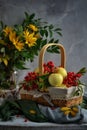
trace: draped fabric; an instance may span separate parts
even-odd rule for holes
[[[32,120],[33,121],[29,120],[32,118],[29,117],[30,115],[26,117],[26,114],[23,112],[19,114],[23,114],[21,115],[17,115],[17,114],[12,116],[12,120],[2,121],[0,121],[0,130],[21,130],[19,129],[24,130],[61,130],[59,129],[64,130],[86,130],[87,128],[87,110],[82,108],[79,106],[78,105],[79,110],[76,117],[72,118],[70,118],[67,116],[64,117],[63,113],[61,111],[60,113],[60,108],[58,108],[52,109],[52,108],[40,105],[38,107],[37,104],[35,102],[27,101],[28,102],[18,100],[18,101],[14,102],[17,103],[16,106],[16,107],[21,108],[20,110],[29,112],[29,110],[33,110],[34,107],[34,110],[38,112],[39,115],[40,113],[42,116],[38,118],[38,116],[37,114],[38,121],[41,120],[39,121],[41,122],[36,122],[35,121],[34,117],[31,119],[34,119],[34,121]],[[33,113],[34,115],[34,111],[31,111],[31,115]],[[24,107],[27,102],[28,106]],[[17,107],[17,104],[21,104],[19,105]],[[15,110],[15,105],[13,105],[14,107]],[[40,119],[44,119],[45,120],[42,120]],[[12,106],[11,103],[10,106]],[[46,120],[47,117],[48,120]],[[1,114],[1,110],[0,112]],[[17,110],[16,112],[18,112]]]

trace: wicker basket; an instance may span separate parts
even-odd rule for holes
[[[27,99],[35,101],[40,104],[48,106],[52,106],[61,107],[65,106],[69,107],[74,105],[78,105],[78,104],[82,103],[83,97],[83,95],[75,96],[68,96],[69,90],[72,94],[72,90],[73,91],[75,91],[75,89],[73,90],[71,87],[71,90],[67,88],[68,89],[64,88],[66,89],[62,89],[58,87],[57,88],[56,87],[52,88],[56,91],[56,90],[57,89],[57,91],[61,91],[61,95],[65,95],[64,97],[62,96],[61,97],[57,96],[58,94],[59,96],[59,92],[57,95],[57,92],[56,92],[56,96],[55,98],[55,94],[52,90],[52,94],[51,92],[48,88],[48,92],[37,92],[39,91],[27,92],[26,90],[22,90],[20,91],[21,99]],[[39,74],[42,75],[44,74],[43,71],[44,55],[47,48],[51,46],[56,46],[54,45],[58,46],[59,50],[60,49],[61,58],[61,62],[60,66],[64,68],[65,68],[66,60],[66,55],[64,47],[60,44],[52,43],[48,43],[50,44],[47,44],[41,49],[39,57]],[[53,87],[48,87],[51,88]],[[39,96],[34,96],[37,95]]]

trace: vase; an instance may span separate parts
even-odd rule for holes
[[[11,70],[12,71],[5,72],[3,78],[4,79],[0,79],[0,88],[3,89],[12,89],[16,87],[16,84],[17,80],[16,82],[17,78],[17,71]]]
[[[3,79],[0,83],[0,104],[5,100],[10,100],[17,99],[18,98],[18,94],[17,83],[17,77],[18,71],[16,70],[14,71],[9,72],[11,73],[6,72],[8,73],[5,78],[6,79]]]

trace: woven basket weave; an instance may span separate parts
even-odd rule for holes
[[[31,94],[27,92],[22,92],[22,91],[20,92],[21,98],[22,99],[27,99],[35,101],[40,104],[48,106],[53,106],[60,107],[65,106],[69,107],[74,105],[78,105],[78,104],[82,103],[83,97],[82,95],[76,96],[74,96],[70,98],[71,97],[67,98],[60,98],[56,96],[56,98],[52,98],[53,96],[54,95],[50,95],[49,90],[47,93],[41,92],[39,93],[43,93],[39,96],[33,96],[36,94],[32,93],[34,94]],[[43,66],[44,62],[44,56],[46,51],[48,47],[53,46],[58,46],[58,47],[60,50],[61,57],[61,61],[60,66],[64,68],[65,68],[66,60],[66,55],[65,50],[63,46],[64,45],[53,43],[48,43],[50,44],[46,44],[45,47],[44,45],[40,52],[39,57],[39,74],[42,75],[44,74]],[[59,87],[58,90],[60,89]],[[67,90],[68,92],[68,89]]]

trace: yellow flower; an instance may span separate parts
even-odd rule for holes
[[[38,33],[37,32],[35,36],[37,39],[40,38],[40,34]]]
[[[34,31],[38,31],[38,29],[35,25],[31,24],[30,23],[29,28],[30,28]]]
[[[16,42],[15,46],[17,50],[21,51],[24,47],[24,44],[22,42],[18,41],[19,42]]]
[[[23,49],[24,45],[21,41],[20,43],[19,37],[16,37],[16,35],[15,31],[11,31],[13,32],[10,32],[9,37],[10,40],[16,48],[17,50],[21,51]]]
[[[5,45],[7,44],[4,42],[5,41],[0,39],[0,44]]]
[[[3,33],[4,31],[7,36],[11,31],[12,33],[13,28],[12,30],[12,27],[8,27],[8,25],[3,31]]]
[[[19,37],[17,37],[13,39],[13,43],[17,50],[21,51],[24,47],[24,42],[23,44],[20,40],[19,42]]]
[[[28,30],[26,30],[25,32],[24,30],[25,43],[28,44],[29,47],[31,47],[35,45],[36,43],[37,38],[35,36],[34,38],[34,33],[29,34]]]
[[[30,31],[26,30],[23,32],[24,36],[24,37],[28,37],[29,36],[29,32]]]
[[[34,114],[36,114],[36,111],[32,109],[33,110],[29,110],[29,113]]]
[[[5,58],[3,58],[3,61],[6,66],[8,65],[8,60]]]
[[[9,58],[7,55],[3,57],[0,57],[0,62],[4,62],[4,63],[7,67]]]
[[[11,31],[9,35],[9,38],[12,43],[16,37],[16,32],[15,31]]]

